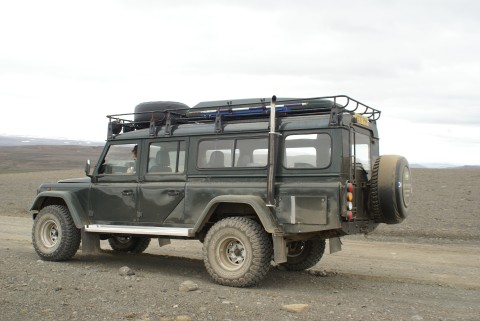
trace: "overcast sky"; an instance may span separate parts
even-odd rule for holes
[[[379,122],[381,154],[403,154],[413,163],[480,164],[480,1],[403,0],[339,1],[260,1],[163,1],[159,0],[79,1],[0,0],[0,134],[79,139],[101,141],[107,137],[107,114],[130,112],[142,101],[165,100],[181,101],[191,106],[205,100],[279,96],[306,97],[345,94],[383,111]]]

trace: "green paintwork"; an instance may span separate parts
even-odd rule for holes
[[[278,131],[281,135],[277,159],[275,188],[276,206],[270,207],[266,206],[267,188],[267,166],[231,168],[199,168],[197,162],[200,142],[207,139],[267,138],[269,129],[269,120],[265,118],[258,119],[226,122],[222,124],[222,133],[216,133],[214,122],[176,124],[170,136],[166,134],[164,125],[155,129],[155,135],[147,128],[112,136],[107,142],[98,164],[93,171],[91,179],[66,180],[55,184],[42,184],[31,209],[38,212],[45,203],[63,201],[67,206],[78,228],[91,224],[191,228],[191,238],[200,237],[204,229],[223,217],[240,216],[257,217],[267,232],[290,240],[314,238],[329,238],[372,230],[376,227],[361,200],[366,191],[360,186],[367,183],[366,179],[351,169],[351,140],[355,131],[373,142],[370,146],[370,156],[375,159],[378,155],[378,135],[375,121],[371,121],[368,128],[354,122],[350,114],[346,113],[341,116],[341,122],[332,126],[329,114],[311,115],[297,115],[279,118],[277,124]],[[285,140],[289,135],[323,134],[331,146],[326,156],[331,159],[319,168],[297,167],[288,168],[283,165]],[[148,174],[149,162],[148,149],[151,142],[180,141],[185,144],[185,170],[179,173],[159,174]],[[100,174],[100,163],[111,146],[125,143],[139,145],[135,174]],[[358,178],[356,193],[357,213],[363,220],[353,223],[344,221],[346,191],[344,187],[347,180],[351,180],[353,175]]]
[[[45,191],[38,194],[34,200],[30,210],[39,211],[43,206],[44,202],[48,199],[59,199],[63,200],[69,209],[74,222],[77,228],[81,228],[88,224],[88,214],[85,208],[85,204],[82,203],[78,196],[82,194],[81,190],[71,191],[64,191],[56,190],[54,191]]]

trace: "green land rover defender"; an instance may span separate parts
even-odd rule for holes
[[[372,232],[380,223],[393,224],[402,222],[407,215],[412,192],[409,164],[404,157],[392,155],[379,156],[379,138],[376,126],[381,112],[347,96],[334,96],[303,99],[279,99],[274,96],[270,99],[249,99],[203,102],[191,108],[181,103],[163,101],[140,103],[132,114],[108,115],[108,139],[96,165],[92,170],[87,160],[86,178],[62,180],[57,183],[41,185],[31,208],[34,220],[32,235],[34,247],[41,259],[55,261],[69,260],[77,251],[82,241],[82,253],[96,253],[100,247],[100,240],[107,240],[114,251],[141,253],[148,247],[152,238],[157,238],[161,247],[174,239],[198,240],[203,243],[204,265],[214,281],[223,285],[242,287],[257,284],[267,273],[273,263],[289,270],[304,270],[316,265],[324,253],[327,238],[332,253],[341,249],[340,236]]]

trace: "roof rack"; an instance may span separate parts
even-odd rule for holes
[[[248,99],[225,101],[202,102],[191,108],[159,111],[148,111],[137,113],[106,115],[109,120],[108,133],[108,139],[113,138],[123,130],[124,133],[138,129],[150,128],[150,136],[156,136],[161,126],[165,125],[165,135],[170,136],[176,124],[191,123],[215,122],[215,132],[222,132],[222,121],[231,120],[264,118],[269,116],[271,99]],[[330,125],[339,125],[342,113],[359,114],[367,118],[371,121],[377,121],[382,112],[345,95],[337,95],[311,98],[277,98],[275,110],[277,117],[286,117],[296,115],[330,114]],[[141,115],[150,115],[150,121],[136,121],[129,118]]]

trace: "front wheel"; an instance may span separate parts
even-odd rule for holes
[[[324,253],[325,249],[325,240],[319,239],[312,239],[314,240],[301,241],[297,241],[291,242],[287,244],[288,251],[287,256],[287,262],[280,265],[291,271],[300,271],[305,270],[314,266],[320,261]]]
[[[139,253],[144,252],[149,245],[151,239],[146,237],[121,236],[114,236],[108,239],[109,244],[114,251],[122,252]]]
[[[270,263],[272,255],[272,242],[268,235],[260,224],[250,219],[242,217],[226,218],[216,223],[208,232],[205,239],[203,247],[204,263],[207,270],[216,283],[223,285],[238,287],[244,287],[256,284],[265,277],[270,267]]]
[[[37,253],[43,260],[52,261],[64,261],[69,259],[74,256],[80,246],[81,236],[80,230],[75,225],[67,207],[60,205],[51,205],[43,208],[35,218],[32,230],[32,241],[34,248]]]

